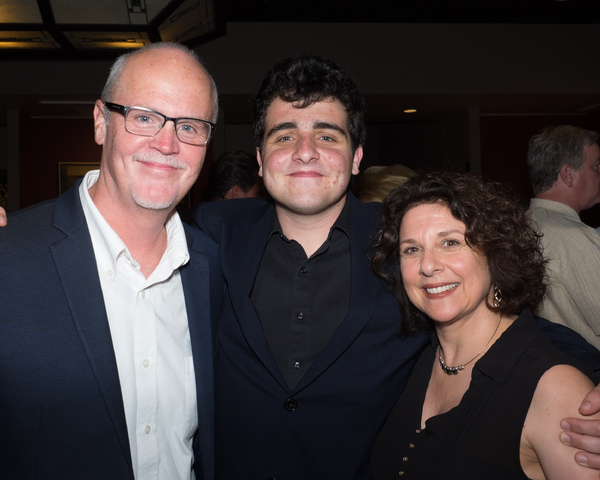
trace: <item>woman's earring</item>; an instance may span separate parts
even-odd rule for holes
[[[497,286],[494,287],[493,300],[493,307],[498,309],[502,301],[502,293],[501,289]]]

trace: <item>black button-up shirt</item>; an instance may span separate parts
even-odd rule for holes
[[[276,218],[259,267],[251,295],[251,299],[259,315],[268,343],[278,365],[290,389],[294,389],[302,377],[317,358],[345,317],[349,306],[351,280],[350,243],[350,202],[346,200],[345,206],[330,230],[328,237],[318,250],[308,259],[301,244],[284,236]]]

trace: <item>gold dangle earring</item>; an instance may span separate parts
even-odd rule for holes
[[[493,300],[493,307],[498,309],[502,301],[502,293],[501,289],[497,286],[494,287]]]

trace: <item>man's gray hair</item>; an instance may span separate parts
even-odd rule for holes
[[[208,76],[212,84],[214,108],[214,115],[211,121],[215,124],[218,116],[218,95],[216,85],[212,77],[195,51],[182,44],[173,42],[161,42],[157,43],[152,43],[132,52],[127,53],[119,56],[111,67],[109,75],[102,91],[101,98],[102,102],[112,101],[115,92],[118,87],[121,74],[126,63],[132,58],[149,50],[168,49],[176,49],[182,51],[201,66]],[[108,120],[109,111],[106,109],[105,113]]]
[[[576,171],[580,170],[584,163],[584,147],[594,145],[598,140],[599,136],[596,132],[569,125],[547,127],[530,139],[527,160],[532,188],[535,195],[549,190],[558,178],[562,166],[567,164]]]

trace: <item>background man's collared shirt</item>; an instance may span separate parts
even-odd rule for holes
[[[98,179],[98,170],[87,174],[80,187],[80,197],[93,245],[118,368],[135,477],[137,480],[156,479],[194,479],[192,468],[193,461],[192,440],[198,424],[195,380],[189,330],[182,284],[178,268],[190,260],[183,226],[178,215],[174,214],[166,224],[167,236],[167,248],[158,266],[146,280],[137,262],[131,256],[125,245],[96,208],[87,191]]]
[[[549,282],[548,294],[536,311],[537,315],[567,326],[576,331],[595,347],[600,349],[600,235],[596,230],[582,222],[575,210],[563,203],[545,199],[533,198],[530,202],[530,209],[534,228],[543,234],[541,241],[544,252],[544,256],[548,258],[547,271]]]
[[[324,348],[347,314],[350,298],[351,276],[350,247],[349,242],[351,218],[350,213],[350,202],[346,201],[345,206],[330,231],[327,239],[309,259],[302,246],[294,240],[289,240],[282,232],[281,226],[276,218],[262,258],[251,295],[251,299],[258,313],[270,348],[289,388],[293,390]]]

